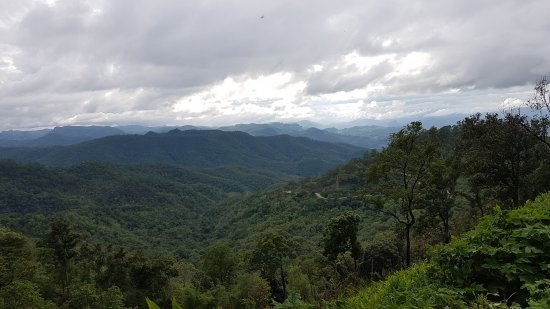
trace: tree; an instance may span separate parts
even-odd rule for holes
[[[550,91],[548,78],[545,76],[536,83],[534,88],[535,92],[531,98],[527,100],[526,104],[531,110],[535,112],[535,116],[531,120],[529,124],[525,123],[522,123],[522,127],[540,142],[550,148],[550,141],[548,137],[548,132],[550,128]]]
[[[325,232],[323,237],[324,243],[324,254],[329,260],[334,261],[337,259],[338,255],[349,251],[354,261],[354,267],[357,271],[357,260],[360,258],[361,250],[360,244],[357,240],[358,227],[360,220],[358,215],[349,212],[332,219],[331,219]]]
[[[460,175],[460,169],[459,160],[455,157],[451,157],[445,160],[441,159],[435,161],[430,170],[427,182],[429,186],[427,189],[426,200],[426,215],[431,218],[436,218],[440,221],[441,225],[444,243],[449,243],[451,239],[450,226],[450,221],[456,198],[458,194],[456,189],[458,180]]]
[[[26,280],[17,280],[12,282],[8,285],[0,289],[0,309],[22,308],[35,309],[41,309],[58,308],[50,301],[44,300],[40,294],[39,289],[34,283]]]
[[[236,287],[236,291],[238,297],[242,303],[244,308],[256,308],[261,309],[269,307],[270,294],[270,288],[269,284],[265,279],[261,277],[256,273],[252,274],[243,274],[238,277]]]
[[[543,154],[536,147],[537,142],[529,133],[522,129],[525,125],[525,117],[508,113],[502,118],[495,114],[487,114],[483,119],[479,113],[466,118],[459,123],[461,130],[461,137],[457,146],[457,152],[463,162],[463,170],[469,181],[471,186],[483,189],[508,208],[518,208],[528,199],[537,195],[538,187],[535,183],[544,161]]]
[[[71,273],[73,261],[77,253],[76,248],[80,237],[74,230],[71,224],[65,219],[57,219],[50,224],[50,231],[44,242],[45,246],[53,250],[54,261],[58,274],[62,289],[62,294],[65,301],[69,296],[69,287],[71,280]]]
[[[362,276],[370,278],[372,280],[384,278],[387,274],[399,266],[400,258],[400,242],[397,235],[392,232],[382,232],[370,237],[367,241],[363,243],[363,249],[362,262],[360,265],[360,272]]]
[[[439,154],[439,145],[434,127],[429,130],[423,129],[421,122],[412,122],[404,128],[390,136],[389,145],[379,154],[377,162],[369,167],[367,174],[368,179],[376,184],[366,192],[367,205],[373,205],[376,210],[392,217],[397,223],[403,227],[406,241],[405,255],[406,266],[410,266],[411,260],[411,229],[416,222],[415,210],[420,208],[428,187],[426,182],[430,167]]]
[[[273,297],[279,302],[283,302],[287,296],[287,275],[285,270],[288,260],[296,256],[296,246],[295,242],[291,240],[288,234],[278,231],[269,231],[260,239],[252,253],[250,262],[255,268],[259,270],[262,277],[269,281],[271,288]]]
[[[133,253],[128,260],[130,281],[131,287],[127,287],[126,297],[127,305],[136,306],[142,302],[144,294],[151,297],[151,298],[168,302],[170,298],[166,294],[166,288],[171,279],[177,275],[177,271],[174,267],[173,261],[162,256],[154,258],[150,258],[141,253]]]
[[[16,280],[27,279],[31,278],[35,268],[32,259],[32,251],[28,240],[22,235],[6,229],[0,229],[0,288],[4,287]]]
[[[203,258],[201,267],[207,276],[209,276],[215,285],[221,284],[225,286],[231,285],[235,277],[236,270],[238,265],[238,259],[235,253],[225,244],[220,244],[210,248],[210,249]]]

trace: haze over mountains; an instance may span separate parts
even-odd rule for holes
[[[167,126],[149,127],[137,125],[131,125],[114,127],[106,126],[68,126],[32,131],[6,131],[0,132],[0,147],[44,147],[62,145],[70,145],[107,136],[129,134],[144,134],[148,132],[165,133],[176,128],[180,130],[203,130],[218,129],[224,131],[241,131],[256,136],[263,136],[288,135],[299,137],[305,137],[315,140],[334,143],[344,143],[366,148],[380,148],[385,145],[389,134],[398,130],[398,127],[389,127],[369,125],[365,126],[355,126],[343,129],[331,128],[319,129],[312,123],[275,123],[262,124],[240,124],[215,128],[191,126]]]
[[[0,147],[44,147],[60,145],[70,145],[93,139],[107,136],[125,134],[125,132],[117,128],[105,126],[66,126],[64,127],[56,127],[52,129],[46,129],[34,131],[6,131],[0,132]]]

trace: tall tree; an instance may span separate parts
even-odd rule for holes
[[[357,271],[357,261],[360,257],[361,253],[361,248],[359,243],[357,240],[358,227],[360,220],[359,215],[349,212],[331,219],[325,232],[323,237],[324,245],[324,254],[329,260],[334,261],[337,259],[338,255],[349,251],[354,261],[354,266]]]
[[[76,248],[80,237],[74,230],[71,224],[65,219],[57,219],[50,224],[50,231],[44,242],[45,246],[51,248],[53,252],[54,261],[58,274],[62,289],[62,295],[64,300],[68,299],[69,295],[69,287],[71,280],[71,272],[73,264],[73,261],[77,254]]]
[[[451,239],[450,226],[450,220],[457,195],[457,183],[460,176],[460,167],[459,160],[455,157],[451,157],[446,159],[440,159],[435,161],[430,170],[427,182],[429,186],[427,189],[426,200],[426,215],[439,221],[441,225],[443,237],[443,242],[449,243]]]
[[[225,244],[219,244],[210,248],[202,260],[201,267],[207,276],[210,277],[214,284],[215,285],[221,284],[228,287],[232,284],[235,277],[238,264],[238,259],[234,251]]]
[[[378,155],[378,161],[369,167],[367,175],[369,180],[375,182],[375,186],[368,190],[366,196],[367,204],[373,205],[374,209],[390,216],[403,227],[406,244],[405,252],[406,266],[410,266],[411,260],[411,230],[416,222],[415,210],[423,207],[422,203],[428,187],[426,183],[430,167],[439,154],[440,149],[436,134],[436,129],[425,130],[420,122],[412,122],[404,128],[390,136],[389,145]]]
[[[17,280],[32,278],[33,271],[35,271],[32,259],[32,251],[28,239],[22,235],[10,230],[1,228],[0,233],[0,289],[8,285]]]
[[[260,271],[261,276],[270,282],[273,296],[277,301],[282,302],[286,299],[288,295],[286,286],[288,281],[285,268],[290,258],[296,257],[296,243],[290,239],[289,235],[280,231],[268,231],[257,243],[251,257],[251,264]]]

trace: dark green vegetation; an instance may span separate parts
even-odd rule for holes
[[[49,223],[54,217],[65,216],[78,223],[78,232],[95,242],[121,245],[130,248],[168,252],[182,258],[190,259],[197,256],[208,241],[207,236],[213,228],[210,219],[215,203],[235,199],[268,187],[277,182],[288,180],[288,176],[250,171],[240,168],[222,168],[192,171],[172,166],[160,165],[118,166],[108,164],[90,163],[67,168],[52,169],[36,165],[22,165],[12,162],[0,162],[0,223],[4,226],[16,228],[30,236],[41,237],[48,229]]]
[[[260,191],[287,176],[227,167],[207,170],[188,170],[167,165],[121,165],[92,163],[62,168],[4,162],[0,176],[0,222],[7,227],[0,231],[0,308],[103,308],[146,307],[145,296],[150,299],[149,306],[193,308],[465,308],[548,308],[550,295],[550,192],[550,151],[544,118],[530,119],[518,114],[470,116],[456,126],[425,130],[418,121],[391,135],[386,149],[369,152],[320,176],[276,186]],[[173,131],[161,137],[181,134]]]
[[[8,149],[0,150],[0,158],[14,159],[20,162],[35,162],[52,166],[68,166],[85,162],[108,162],[118,164],[156,163],[171,164],[192,168],[209,168],[227,166],[236,166],[252,169],[303,176],[317,175],[360,154],[364,151],[358,147],[342,144],[334,144],[315,141],[309,139],[288,136],[256,137],[240,132],[231,132],[200,130],[179,131],[174,130],[164,134],[150,133],[143,135],[123,135],[106,137],[71,146],[36,149]]]

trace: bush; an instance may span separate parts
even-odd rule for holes
[[[443,286],[429,277],[430,265],[426,264],[418,264],[406,270],[397,272],[387,278],[383,281],[377,282],[361,292],[356,296],[344,302],[331,304],[331,308],[435,308],[461,308],[465,305],[460,299],[460,292],[451,288]]]
[[[542,292],[537,289],[537,283],[550,277],[550,194],[546,193],[533,202],[529,202],[521,209],[506,211],[497,210],[495,215],[483,218],[474,230],[446,246],[439,246],[432,251],[431,260],[435,265],[436,276],[446,283],[466,290],[471,298],[476,294],[490,294],[499,300],[507,300],[509,304],[515,302],[525,307],[529,300]],[[541,290],[549,285],[541,284]]]

